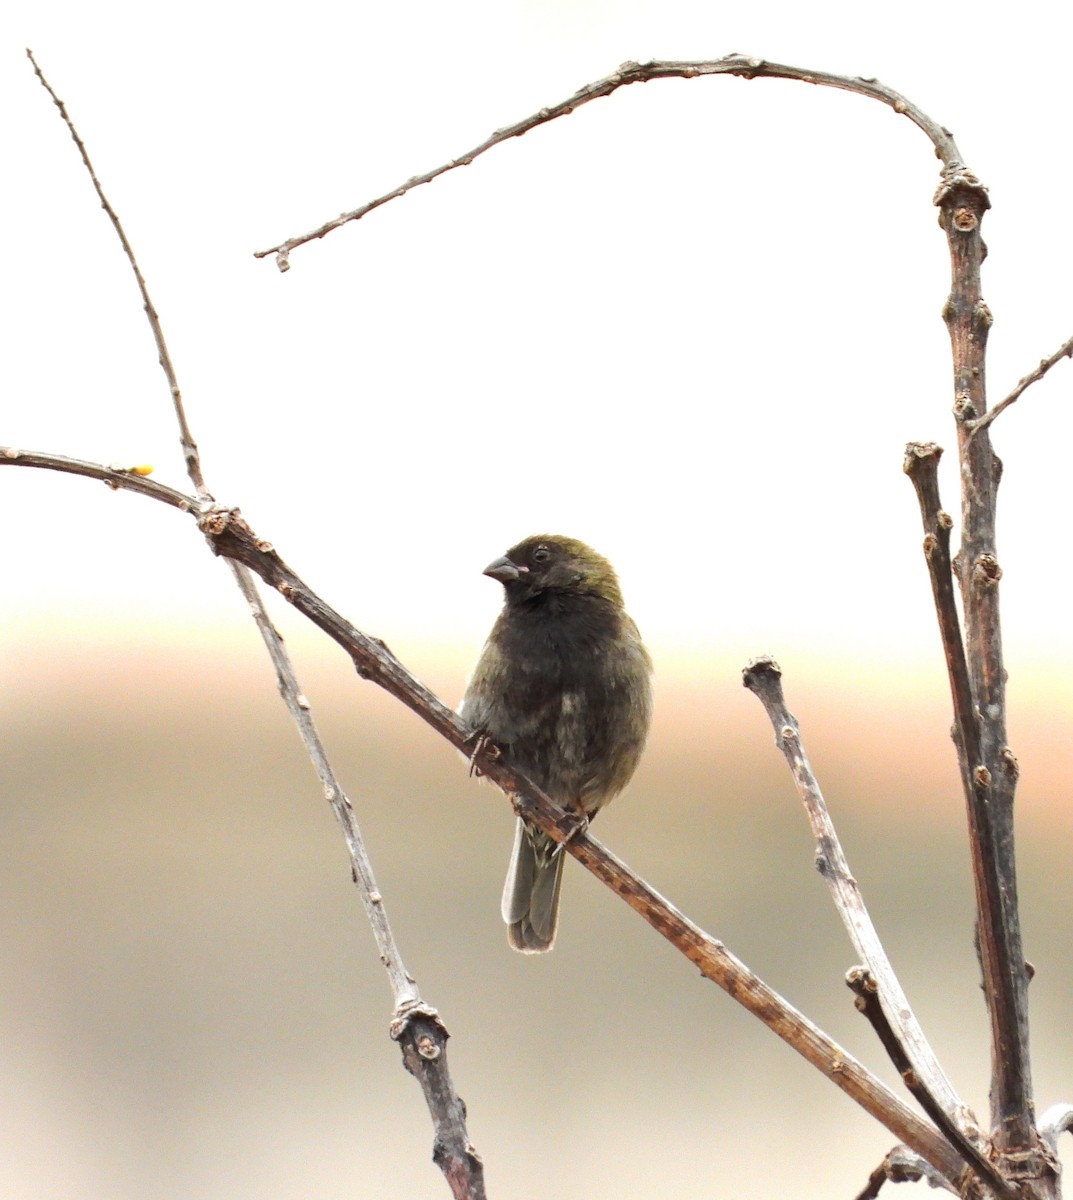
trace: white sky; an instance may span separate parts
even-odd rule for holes
[[[657,657],[714,648],[741,660],[758,651],[933,661],[937,646],[914,497],[899,467],[907,439],[953,444],[947,339],[941,318],[949,264],[931,200],[938,168],[926,138],[882,105],[790,82],[713,79],[636,85],[508,145],[295,255],[287,277],[251,253],[395,186],[633,57],[714,57],[734,50],[852,74],[878,75],[954,130],[967,161],[991,189],[985,293],[995,315],[989,366],[993,401],[1073,332],[1068,238],[1071,11],[1050,3],[967,11],[962,4],[538,2],[160,6],[34,2],[6,18],[1,52],[5,350],[1,441],[110,462],[154,462],[158,479],[185,486],[167,392],[125,263],[65,131],[22,57],[28,44],[70,109],[135,245],[167,332],[210,484],[336,606],[373,634],[470,648],[479,642],[500,599],[480,568],[518,538],[541,529],[584,537],[611,556]],[[114,623],[123,637],[142,627],[241,621],[241,605],[183,517],[85,482],[10,470],[0,475],[7,568],[0,612],[28,637],[85,617]],[[1000,536],[1008,646],[1024,659],[1069,658],[1067,562],[1058,554],[1073,414],[1073,366],[1062,364],[995,428],[1006,466]],[[955,478],[947,463],[944,503],[956,512]]]

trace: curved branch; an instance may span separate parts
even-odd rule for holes
[[[258,259],[274,255],[280,271],[288,271],[291,250],[318,239],[458,167],[466,166],[494,147],[556,119],[571,114],[581,106],[631,84],[670,78],[692,79],[703,76],[728,75],[746,79],[779,78],[839,89],[882,102],[920,128],[932,143],[947,175],[964,172],[964,165],[952,134],[902,95],[872,78],[852,77],[776,63],[735,53],[717,60],[625,62],[612,74],[585,86],[566,99],[496,131],[474,148],[421,175],[414,176],[398,187],[328,221],[309,232],[254,253]]]

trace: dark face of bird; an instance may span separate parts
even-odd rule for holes
[[[578,595],[590,594],[615,604],[622,603],[617,577],[609,562],[583,543],[571,538],[549,535],[535,535],[517,544],[506,555],[490,563],[483,573],[504,584],[507,601],[511,604],[525,603],[544,593],[553,592]]]

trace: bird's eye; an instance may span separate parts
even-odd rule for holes
[[[551,557],[551,551],[545,546],[541,545],[536,547],[532,554],[532,560],[537,563],[542,563],[548,561]]]

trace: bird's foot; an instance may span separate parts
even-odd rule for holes
[[[467,742],[473,742],[473,748],[469,758],[469,775],[478,777],[482,774],[476,760],[483,754],[494,760],[499,757],[501,752],[498,746],[493,742],[488,734],[480,731],[475,731],[467,738]]]
[[[557,843],[552,853],[551,860],[561,853],[566,845],[576,837],[586,832],[590,824],[590,817],[583,812],[577,813],[568,813],[570,824],[563,839]]]

